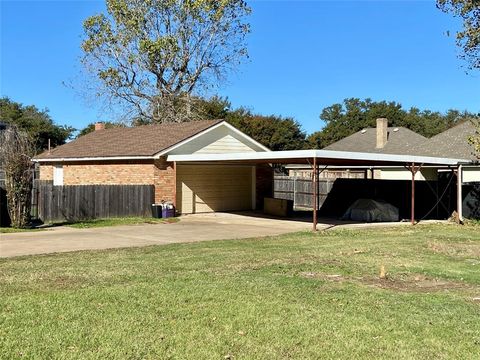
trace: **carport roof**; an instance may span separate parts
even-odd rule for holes
[[[437,157],[394,154],[385,154],[358,152],[341,151],[323,150],[294,150],[290,151],[255,152],[237,153],[205,154],[198,153],[183,155],[169,155],[167,161],[184,162],[217,162],[250,163],[274,163],[289,164],[298,163],[309,164],[315,157],[320,165],[398,165],[402,166],[413,163],[418,164],[444,166],[451,166],[471,163],[470,159],[460,159]]]

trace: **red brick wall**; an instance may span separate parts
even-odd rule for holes
[[[49,181],[53,180],[53,166],[51,165],[41,165],[39,168],[39,176],[40,180],[49,180]]]
[[[154,167],[155,200],[156,203],[163,201],[170,201],[176,204],[176,171],[174,165],[174,163],[165,161],[165,158],[160,158],[162,159],[155,160]]]
[[[64,178],[64,185],[92,185],[96,184],[111,185],[130,185],[153,184],[154,169],[152,164],[134,164],[122,164],[94,163],[92,164],[66,164],[63,166]]]

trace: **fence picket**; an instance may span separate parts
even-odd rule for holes
[[[295,208],[313,209],[313,184],[311,179],[305,178],[301,178],[290,176],[274,176],[274,197],[280,199],[293,200]],[[319,179],[318,184],[318,192],[317,204],[320,209],[332,187],[333,181],[329,179]]]
[[[89,185],[67,186],[53,186],[52,181],[42,181],[38,183],[38,211],[39,217],[43,222],[60,221],[73,221],[85,219],[130,216],[148,216],[150,213],[150,205],[153,201],[154,195],[153,185]]]

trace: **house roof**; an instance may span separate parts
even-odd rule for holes
[[[413,150],[420,155],[443,157],[449,157],[462,158],[474,160],[479,160],[475,155],[473,146],[468,143],[468,137],[474,135],[476,130],[474,124],[469,121],[465,121],[431,138],[427,142],[415,146]]]
[[[376,148],[376,128],[369,128],[361,130],[324,148],[324,150],[346,151],[370,153],[391,154],[408,154],[415,155],[414,148],[425,143],[428,139],[406,128],[400,127],[388,127],[387,132],[388,139],[386,145],[382,148]]]
[[[33,160],[38,160],[80,158],[85,158],[150,157],[177,144],[224,121],[222,120],[203,120],[187,122],[150,125],[126,128],[120,127],[94,131],[77,139],[36,156]]]

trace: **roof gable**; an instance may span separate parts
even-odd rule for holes
[[[269,149],[251,138],[231,125],[225,122],[224,122],[212,127],[205,132],[173,147],[165,150],[158,154],[157,156],[169,154],[168,155],[190,154],[197,153],[228,153],[253,152],[270,151]]]

